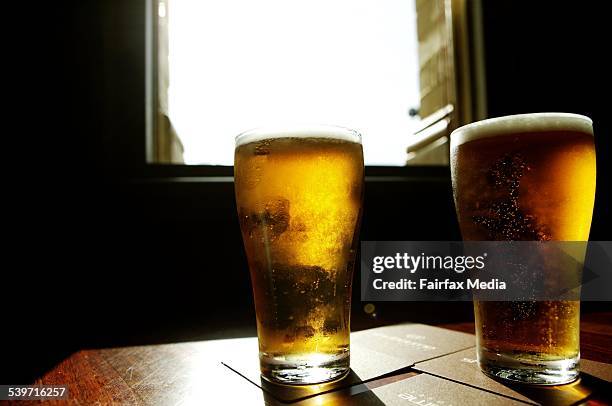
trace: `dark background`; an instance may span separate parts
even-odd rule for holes
[[[44,162],[26,182],[20,182],[15,194],[24,198],[8,216],[19,226],[11,230],[10,256],[17,259],[7,264],[2,296],[8,322],[3,330],[1,383],[27,383],[77,349],[213,338],[256,334],[249,278],[240,236],[231,182],[207,182],[206,175],[231,176],[231,168],[202,168],[147,167],[144,163],[144,7],[133,2],[109,1],[105,2],[75,2],[69,13],[72,24],[67,46],[65,71],[73,86],[63,88],[70,104],[46,107],[57,113],[45,126]],[[604,2],[513,1],[483,0],[488,116],[541,111],[563,111],[584,114],[594,119],[598,163],[598,188],[591,240],[611,240],[610,197],[610,139],[612,122],[607,91],[610,87]],[[460,240],[452,199],[448,168],[368,168],[361,240]],[[356,294],[352,305],[354,329],[406,320],[430,323],[471,320],[470,303],[379,303],[375,318],[365,314]],[[584,303],[583,311],[611,309],[610,303]]]

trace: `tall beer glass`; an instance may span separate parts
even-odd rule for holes
[[[256,309],[261,374],[267,380],[288,384],[313,384],[337,379],[349,372],[349,347],[351,287],[362,205],[364,167],[360,133],[339,127],[322,126],[291,130],[252,130],[236,137],[234,176],[237,206],[241,230],[250,270]]]
[[[455,130],[451,136],[451,166],[454,198],[463,240],[551,241],[588,241],[594,202],[596,172],[592,120],[581,115],[558,113],[537,113],[496,118],[470,124]],[[514,381],[537,384],[559,384],[574,381],[579,374],[579,301],[474,301],[478,358],[481,369],[489,375]]]

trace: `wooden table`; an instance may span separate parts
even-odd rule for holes
[[[257,387],[227,368],[211,367],[210,357],[220,352],[230,344],[232,340],[213,340],[197,342],[109,349],[84,350],[74,353],[38,380],[37,384],[65,384],[69,386],[70,396],[74,404],[211,404],[261,404],[274,402]],[[583,316],[581,327],[581,351],[583,358],[612,364],[612,313],[598,313]],[[366,384],[372,388],[417,374],[415,372],[407,372],[400,375],[371,381]],[[460,331],[474,333],[473,323],[439,325],[445,328]]]

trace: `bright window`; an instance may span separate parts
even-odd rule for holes
[[[184,147],[184,160],[188,164],[233,165],[234,135],[255,127],[314,123],[339,125],[354,128],[362,133],[366,165],[403,165],[406,161],[406,148],[419,120],[410,116],[408,111],[419,106],[419,84],[415,0],[232,0],[214,1],[192,0],[170,0],[159,9],[168,17],[168,115]]]

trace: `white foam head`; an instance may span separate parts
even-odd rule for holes
[[[249,130],[238,135],[235,139],[236,147],[250,143],[269,139],[288,138],[325,138],[334,139],[356,143],[361,143],[361,134],[354,130],[344,127],[328,125],[310,125],[308,126],[302,126],[282,128],[260,128]]]
[[[563,131],[580,132],[593,135],[592,120],[586,116],[569,113],[531,113],[527,114],[512,115],[488,119],[465,125],[453,131],[451,135],[451,147],[456,147],[462,144],[476,139],[492,137],[511,134],[524,134],[542,132],[550,132]]]

